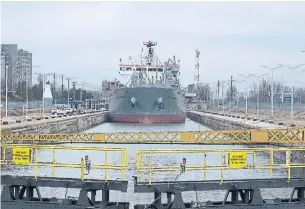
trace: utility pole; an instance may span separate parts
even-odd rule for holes
[[[70,80],[71,80],[76,77],[70,78],[69,77],[67,78],[68,84],[68,108],[70,108],[70,101],[69,103],[70,99]]]
[[[45,84],[45,76],[43,73],[43,112],[42,117],[44,120],[44,98]]]
[[[54,72],[53,77],[53,86],[54,84],[53,89],[53,96],[55,106],[56,104],[56,75]]]
[[[222,81],[222,114],[224,114],[224,102],[225,104],[224,99],[224,81]]]
[[[230,88],[231,90],[230,100],[232,100],[233,96],[233,76],[231,76]]]
[[[74,91],[74,102],[76,98],[76,82],[74,80],[72,83]]]
[[[28,115],[28,107],[29,109],[28,104],[28,87],[29,89],[28,82],[28,75],[26,71],[25,74],[26,80],[25,78],[26,84],[26,116],[25,117],[29,116]]]
[[[5,66],[6,71],[5,75],[6,87],[5,86],[6,92],[6,121],[8,121],[8,74],[7,76],[8,72],[8,67],[10,66]]]
[[[233,76],[231,76],[230,88],[231,90],[229,101],[229,108],[228,106],[229,110],[230,112],[230,106],[231,106],[230,102],[232,101],[233,97]]]
[[[217,107],[217,111],[219,114],[219,94],[220,86],[220,82],[218,79],[217,84],[217,102],[218,102]]]
[[[69,94],[70,88],[69,84],[70,82],[70,78],[67,78],[68,82],[68,108],[70,108],[69,102],[70,98]]]
[[[64,86],[63,81],[64,83],[64,78],[63,74],[61,75],[62,81],[62,86],[61,84],[62,88],[62,99],[64,99]]]

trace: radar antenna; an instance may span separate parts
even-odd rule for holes
[[[146,57],[146,61],[148,65],[152,65],[151,64],[153,61],[154,53],[154,49],[152,47],[157,45],[157,42],[147,41],[149,42],[143,42],[143,43],[148,49],[148,56]]]

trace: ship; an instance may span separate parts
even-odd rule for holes
[[[180,73],[180,60],[176,60],[175,56],[162,63],[159,58],[155,53],[154,46],[156,46],[158,42],[149,41],[147,42],[143,42],[144,45],[140,54],[134,58],[130,57],[127,63],[124,63],[120,57],[119,62],[119,74],[125,77],[127,76],[127,83],[120,87],[114,88],[110,95],[109,108],[109,118],[112,122],[135,123],[181,123],[185,122],[186,114],[185,106],[182,93],[179,79]]]

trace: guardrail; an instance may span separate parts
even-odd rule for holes
[[[81,180],[84,180],[86,175],[90,175],[93,169],[104,170],[103,175],[103,180],[107,181],[109,178],[108,170],[120,171],[120,179],[124,179],[125,171],[128,165],[128,149],[119,147],[77,146],[49,145],[18,144],[1,144],[1,165],[10,165],[14,164],[20,166],[26,166],[34,169],[34,175],[36,179],[39,175],[38,167],[47,167],[52,169],[51,177],[55,177],[55,169],[57,168],[80,169],[80,176]],[[75,152],[70,154],[65,152],[64,156],[61,157],[61,161],[56,160],[57,153],[62,154],[61,150]],[[96,157],[91,157],[93,162],[92,163],[88,156],[83,153],[89,152],[93,156],[97,153]],[[75,160],[64,161],[63,158],[66,159],[70,156],[80,156],[73,159]],[[109,159],[109,155],[115,154],[115,161]],[[114,175],[112,172],[111,179]],[[7,155],[11,155],[11,160],[10,157]],[[116,155],[120,154],[120,156]]]
[[[153,174],[162,175],[159,173],[174,172],[178,172],[176,179],[182,174],[186,172],[199,171],[203,171],[203,180],[207,180],[207,171],[215,171],[220,171],[220,183],[224,182],[224,172],[228,170],[249,169],[269,169],[269,177],[272,178],[273,172],[276,169],[287,169],[287,181],[290,181],[291,177],[291,169],[296,168],[305,168],[305,163],[304,159],[299,162],[295,162],[298,160],[291,160],[299,158],[295,156],[300,154],[304,155],[305,147],[302,148],[250,148],[206,149],[159,149],[155,150],[143,149],[137,150],[136,157],[136,168],[140,175],[140,182],[144,182],[145,179],[150,186],[153,178]],[[180,154],[187,155],[193,154],[195,161],[188,164],[185,157],[178,159],[177,158]],[[257,162],[257,157],[260,153],[269,157],[269,163]],[[274,162],[274,155],[284,154],[287,158],[282,162]],[[167,157],[172,156],[171,163],[167,163],[164,159],[165,155]],[[216,159],[218,159],[218,163],[210,164],[210,162]],[[146,179],[142,176],[146,173],[148,175]],[[217,174],[213,172],[213,178]]]
[[[303,128],[299,129],[295,128],[289,129],[279,129],[257,130],[230,130],[216,131],[212,130],[202,131],[175,131],[153,132],[120,132],[98,133],[85,133],[63,134],[5,134],[1,135],[1,139],[2,143],[11,143],[15,141],[21,141],[27,143],[30,141],[35,143],[41,141],[55,142],[62,143],[67,142],[71,143],[75,142],[94,143],[114,143],[118,144],[127,143],[154,143],[177,144],[256,144],[305,144],[305,129]]]

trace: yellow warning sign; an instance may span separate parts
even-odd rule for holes
[[[30,148],[13,148],[13,162],[16,164],[29,164],[31,161],[31,152]]]
[[[234,168],[241,168],[246,167],[247,163],[247,153],[245,152],[230,152],[229,155],[229,167]]]

